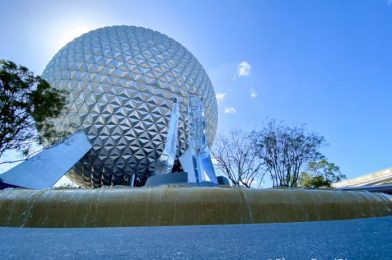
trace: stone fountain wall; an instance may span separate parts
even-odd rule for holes
[[[165,186],[156,188],[111,188],[97,189],[27,190],[9,189],[0,191],[0,226],[27,227],[101,227],[146,226],[195,225],[218,224],[237,224],[331,220],[375,217],[392,215],[392,196],[377,193],[325,190],[326,191],[282,190],[268,189],[262,190],[244,189],[224,187],[220,188],[172,187]]]

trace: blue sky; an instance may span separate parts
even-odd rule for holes
[[[65,44],[82,33],[99,27],[122,24],[142,26],[156,30],[173,38],[182,44],[195,55],[207,71],[220,98],[218,132],[223,133],[234,127],[239,127],[249,130],[258,126],[268,118],[283,120],[289,124],[307,124],[307,129],[325,136],[329,144],[323,151],[329,160],[337,164],[348,177],[353,177],[392,166],[391,154],[392,142],[392,0],[344,1],[335,0],[239,1],[51,1],[15,1],[1,1],[0,16],[0,58],[8,59],[24,65],[40,74],[53,55]]]

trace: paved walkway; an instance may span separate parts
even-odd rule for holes
[[[53,229],[34,228],[0,228],[0,247],[1,259],[154,259],[158,258],[171,259],[208,259],[212,258],[231,259],[366,259],[392,259],[392,217],[388,217],[342,221],[307,222],[299,223],[237,225],[191,226],[161,227],[98,228]]]

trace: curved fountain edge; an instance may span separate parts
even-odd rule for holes
[[[163,186],[155,188],[114,188],[92,189],[60,189],[38,190],[7,189],[0,192],[0,226],[27,227],[107,227],[193,225],[266,223],[348,219],[376,217],[392,215],[392,196],[386,194],[354,191],[323,190],[247,189],[223,187],[202,187]]]

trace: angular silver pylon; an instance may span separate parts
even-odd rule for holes
[[[63,141],[48,148],[30,158],[6,172],[0,175],[3,182],[11,185],[25,188],[38,189],[50,188],[74,166],[92,147],[86,134],[82,131],[73,134]]]
[[[174,164],[175,156],[176,158],[177,146],[178,125],[179,117],[179,107],[178,103],[176,99],[174,99],[173,104],[172,111],[169,123],[168,131],[165,144],[164,143],[164,148],[162,153],[155,163],[155,174],[167,174],[171,172]]]
[[[205,122],[202,99],[194,94],[189,94],[188,121],[188,149],[179,159],[184,170],[188,172],[188,182],[194,183],[209,182],[218,183],[217,181],[208,146],[208,140],[205,131]]]

